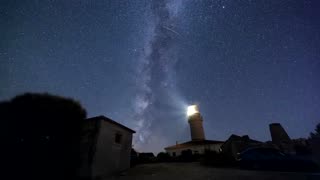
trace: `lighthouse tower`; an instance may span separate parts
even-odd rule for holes
[[[189,105],[187,112],[188,120],[190,127],[191,133],[191,137],[192,141],[198,141],[205,140],[205,136],[203,127],[202,122],[203,124],[203,120],[198,108],[199,107],[195,105],[191,105],[190,107]]]

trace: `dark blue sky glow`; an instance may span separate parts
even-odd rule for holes
[[[199,1],[183,0],[99,1],[69,0],[34,0],[22,1],[2,0],[0,4],[0,100],[7,100],[18,94],[26,92],[45,92],[75,98],[86,108],[89,116],[104,115],[114,119],[136,130],[134,145],[138,150],[159,152],[167,145],[190,140],[189,129],[186,119],[185,108],[189,103],[198,103],[203,116],[207,139],[225,140],[232,134],[246,135],[259,140],[269,140],[268,123],[280,122],[292,138],[307,137],[320,120],[320,10],[320,2],[316,0],[263,0],[259,1],[247,0],[203,0]]]

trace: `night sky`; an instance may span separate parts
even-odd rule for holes
[[[188,104],[198,104],[204,119],[204,126],[207,139],[226,140],[231,134],[248,135],[255,139],[265,141],[270,139],[268,124],[274,122],[280,122],[292,138],[307,137],[320,120],[320,0],[176,0],[137,0],[89,1],[79,0],[28,0],[22,1],[0,0],[0,100],[8,100],[18,94],[26,92],[47,92],[76,99],[86,108],[89,117],[100,115],[105,115],[137,131],[134,137],[134,147],[140,151],[160,152],[166,146],[190,140],[190,134],[185,112]]]

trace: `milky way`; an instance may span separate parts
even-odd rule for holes
[[[154,134],[150,138],[151,132],[152,126],[156,126],[159,121],[166,121],[166,117],[170,117],[169,111],[165,112],[161,106],[175,106],[173,98],[167,104],[163,104],[176,89],[175,80],[176,80],[174,76],[175,72],[174,67],[177,63],[176,46],[177,39],[179,38],[179,33],[173,29],[175,29],[176,21],[179,11],[182,7],[181,1],[172,1],[163,0],[159,1],[152,1],[150,7],[151,15],[150,13],[151,22],[147,28],[149,29],[145,44],[144,51],[137,67],[137,85],[141,88],[134,101],[135,113],[134,121],[137,121],[136,128],[138,130],[136,142],[137,147],[144,146],[150,143],[156,143],[151,141],[160,141],[166,139],[164,136],[165,132],[164,130],[162,135]],[[179,95],[175,93],[176,97]]]

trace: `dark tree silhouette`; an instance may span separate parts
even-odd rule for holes
[[[188,162],[195,160],[194,159],[192,152],[192,150],[189,149],[181,151],[181,155],[179,157],[181,161]]]
[[[7,173],[16,178],[51,179],[73,179],[79,162],[79,151],[82,123],[86,116],[86,112],[79,103],[71,99],[45,94],[28,93],[15,97],[10,101],[0,103],[1,131],[1,136],[3,138],[2,154],[8,169]]]
[[[316,127],[315,132],[311,132],[310,134],[310,138],[320,138],[320,122]]]
[[[138,154],[134,148],[131,149],[130,162],[130,166],[132,167],[138,164]]]
[[[160,162],[166,162],[170,161],[170,155],[167,153],[163,152],[159,152],[157,156],[157,161]]]

